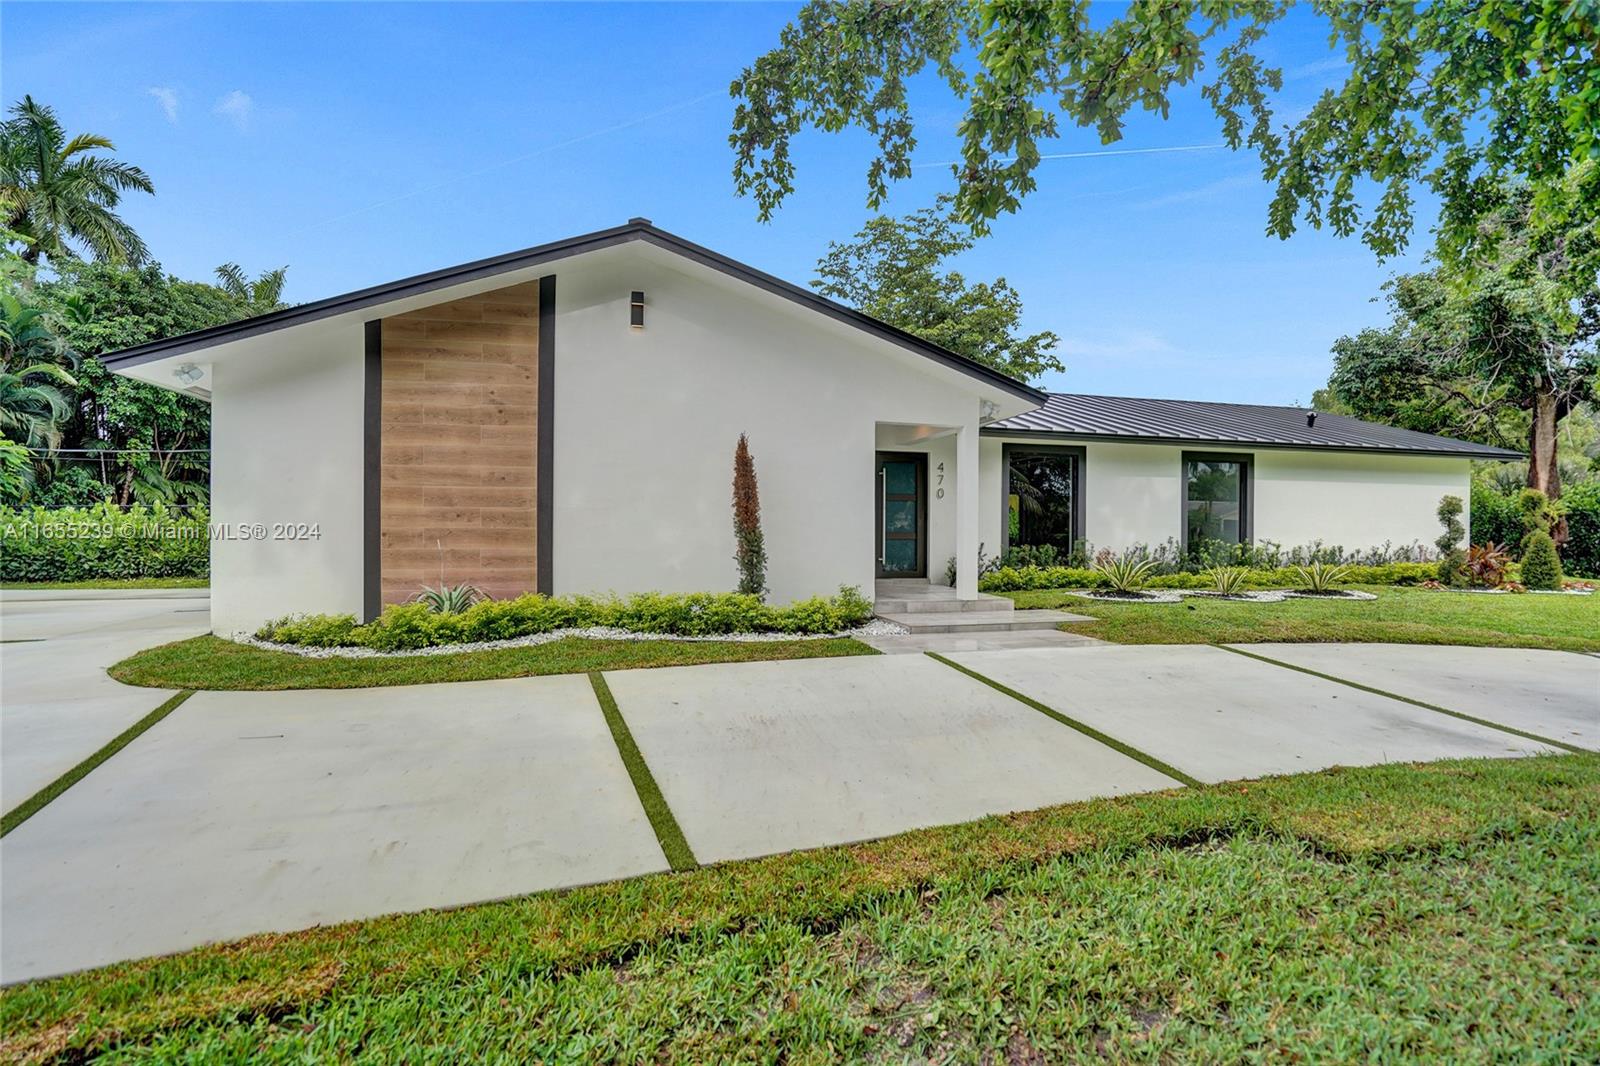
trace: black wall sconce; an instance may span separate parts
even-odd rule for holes
[[[630,328],[641,331],[644,327],[645,295],[644,291],[635,290],[631,292],[630,311]]]

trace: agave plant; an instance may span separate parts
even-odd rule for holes
[[[1136,593],[1145,587],[1156,565],[1153,560],[1129,552],[1119,556],[1112,556],[1097,563],[1097,569],[1108,586],[1115,592],[1126,594]]]
[[[1237,595],[1243,591],[1249,572],[1247,567],[1216,566],[1206,572],[1213,583],[1213,592],[1224,595]]]
[[[452,614],[464,611],[476,603],[486,598],[482,590],[470,584],[447,586],[442,583],[438,588],[425,586],[414,600],[428,607],[432,612],[440,614]]]
[[[1473,584],[1480,587],[1497,588],[1504,582],[1507,570],[1512,560],[1504,546],[1491,541],[1485,544],[1474,545],[1469,548],[1466,567]]]
[[[1348,574],[1349,566],[1315,562],[1308,565],[1296,567],[1304,591],[1321,594],[1335,592]]]

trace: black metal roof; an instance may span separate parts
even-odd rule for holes
[[[1368,452],[1508,460],[1525,457],[1516,451],[1368,422],[1346,416],[1319,412],[1308,425],[1308,408],[1074,394],[1051,394],[1042,408],[987,425],[982,432],[992,435],[1110,441]]]
[[[746,282],[1031,401],[1043,404],[1047,394],[1011,377],[818,294],[683,239],[653,225],[647,218],[632,218],[627,224],[403,279],[226,324],[150,342],[99,356],[101,362],[114,369],[200,350],[231,341],[280,330],[408,297],[633,241],[643,241]]]

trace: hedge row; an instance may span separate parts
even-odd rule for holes
[[[635,632],[676,636],[708,636],[763,632],[811,635],[835,633],[863,624],[872,618],[873,606],[856,588],[843,587],[835,597],[816,597],[781,607],[768,606],[755,596],[735,593],[642,594],[623,599],[595,599],[581,596],[553,597],[531,594],[508,600],[484,600],[461,612],[440,614],[421,604],[391,605],[373,622],[361,625],[353,615],[325,615],[294,617],[268,622],[254,634],[260,640],[311,647],[366,647],[383,651],[406,650],[449,644],[505,640],[568,628],[613,627]]]
[[[1569,538],[1559,549],[1562,565],[1566,575],[1593,578],[1600,577],[1600,480],[1589,480],[1565,488],[1560,502],[1565,511]],[[1503,545],[1516,556],[1521,556],[1521,542],[1525,532],[1517,494],[1500,493],[1489,485],[1477,481],[1472,487],[1470,521],[1471,538],[1474,544],[1493,542]]]
[[[0,508],[0,580],[11,582],[141,578],[146,577],[206,577],[209,573],[208,513],[201,507],[183,513],[158,504],[149,508],[138,504],[126,511],[107,502],[90,507],[50,509],[43,508],[21,509]]]
[[[1105,576],[1099,570],[1065,567],[1001,568],[980,578],[979,585],[981,591],[996,592],[1067,588],[1096,588],[1107,584]],[[1434,563],[1397,562],[1368,566],[1349,566],[1342,583],[1382,585],[1413,585],[1437,577],[1438,566]],[[1255,588],[1285,588],[1303,585],[1304,581],[1296,567],[1283,567],[1271,570],[1250,570],[1247,579],[1247,586]],[[1212,587],[1212,577],[1203,573],[1172,573],[1151,577],[1147,584],[1150,588],[1199,589]]]

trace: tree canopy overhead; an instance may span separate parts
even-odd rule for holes
[[[1002,277],[991,283],[969,283],[960,272],[941,270],[944,261],[973,247],[975,238],[950,220],[951,197],[942,195],[934,206],[901,218],[876,215],[847,243],[830,242],[828,251],[818,262],[818,278],[813,287],[876,318],[994,369],[1025,380],[1065,368],[1053,352],[1060,339],[1050,331],[1027,335],[1020,333],[1021,297]]]
[[[1560,192],[1568,169],[1600,154],[1600,0],[1438,0],[1425,4],[1314,0],[1310,5],[1328,27],[1331,53],[1350,63],[1343,85],[1324,92],[1304,117],[1284,125],[1273,114],[1283,75],[1264,60],[1261,45],[1290,3],[1217,0],[1134,2],[1107,19],[1086,0],[962,0],[931,5],[810,0],[776,45],[732,82],[735,187],[768,219],[795,187],[790,143],[802,130],[860,128],[876,138],[878,149],[867,170],[868,205],[881,206],[890,182],[910,177],[917,137],[908,83],[927,70],[965,105],[954,203],[957,216],[980,231],[1035,189],[1042,144],[1071,126],[1093,129],[1102,143],[1119,141],[1131,110],[1168,113],[1175,91],[1205,76],[1201,91],[1231,148],[1254,150],[1275,190],[1267,232],[1286,238],[1302,223],[1360,237],[1381,257],[1402,251],[1414,228],[1413,188],[1423,184],[1441,198],[1441,255],[1470,260],[1486,235],[1477,222],[1502,205],[1503,190],[1517,178],[1535,190],[1535,215],[1556,217],[1556,225],[1600,218],[1600,177],[1594,167],[1579,172],[1586,183],[1573,195]]]

